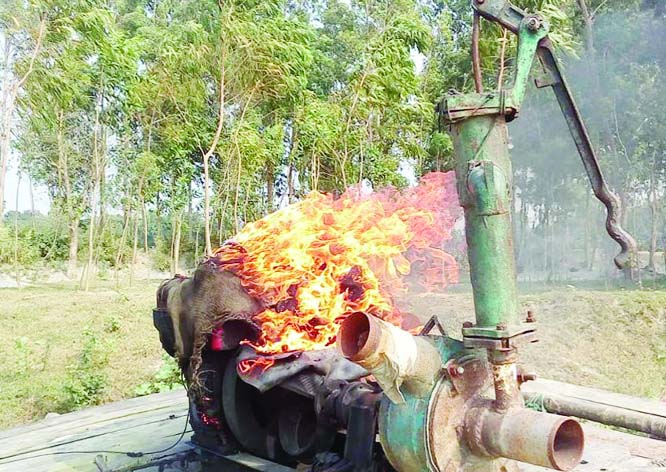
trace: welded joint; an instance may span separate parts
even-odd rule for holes
[[[466,183],[467,190],[472,198],[476,212],[479,216],[489,216],[505,214],[509,212],[510,208],[510,189],[508,184],[508,180],[502,169],[491,161],[482,160],[478,161],[474,160],[469,162]]]

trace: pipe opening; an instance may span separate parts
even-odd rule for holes
[[[584,434],[581,425],[576,421],[572,419],[565,419],[557,428],[554,435],[551,452],[552,455],[551,460],[554,466],[559,470],[570,470],[579,464],[582,457],[584,446]]]
[[[339,346],[344,356],[353,360],[359,357],[359,354],[366,345],[370,334],[370,323],[367,315],[361,312],[357,312],[348,316],[342,324],[338,333],[340,340]]]

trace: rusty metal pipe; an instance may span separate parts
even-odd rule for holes
[[[535,411],[523,408],[511,408],[505,412],[499,413],[489,407],[476,407],[469,410],[465,419],[465,436],[470,449],[477,454],[492,457],[500,457],[565,471],[572,469],[580,463],[584,446],[584,433],[579,423],[575,419]]]
[[[416,395],[427,395],[432,389],[443,367],[443,363],[437,349],[424,337],[417,337],[393,325],[368,314],[357,312],[347,317],[340,327],[337,338],[338,349],[347,358],[363,367],[373,374],[386,396],[394,403],[404,403],[404,398],[400,390],[401,386]]]

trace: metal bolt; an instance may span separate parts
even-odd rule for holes
[[[473,327],[473,323],[469,321],[464,321],[462,325],[463,328],[471,328]]]
[[[535,32],[540,28],[542,23],[540,19],[538,17],[532,16],[527,19],[527,21],[526,25],[529,30],[533,32]]]
[[[496,329],[502,331],[507,329],[507,324],[505,323],[499,323],[498,325],[497,323]]]
[[[521,372],[517,374],[517,379],[519,383],[523,383],[529,381],[533,381],[537,379],[537,375],[534,373],[525,373]]]
[[[527,312],[526,323],[532,323],[536,322],[536,319],[532,310],[528,310]]]

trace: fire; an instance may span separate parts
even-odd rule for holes
[[[236,274],[247,291],[262,302],[266,308],[254,318],[261,327],[261,336],[252,346],[260,353],[267,354],[322,349],[334,343],[340,322],[351,313],[363,311],[400,326],[402,316],[394,304],[392,295],[406,288],[405,278],[417,266],[425,284],[444,285],[457,282],[458,267],[453,257],[441,248],[452,239],[451,232],[459,213],[453,173],[432,173],[423,177],[419,185],[401,192],[392,188],[364,195],[358,186],[349,189],[337,199],[330,195],[314,192],[301,201],[247,225],[231,240],[215,251],[220,267]]]

